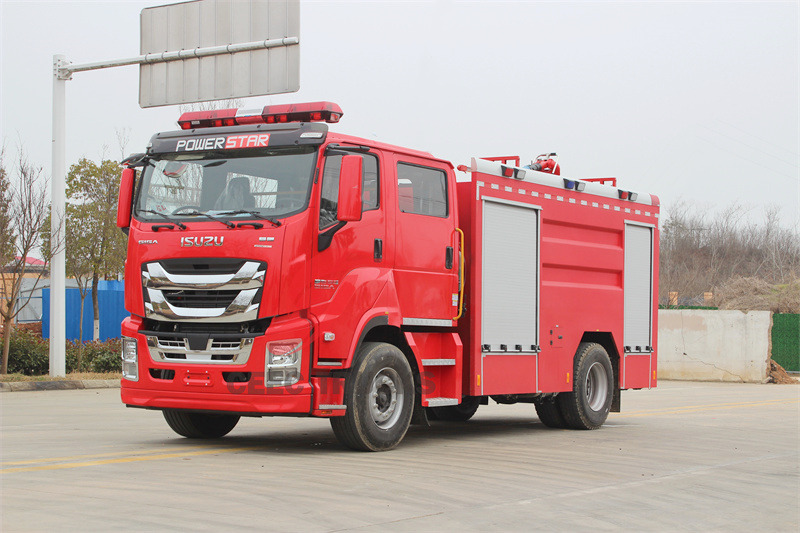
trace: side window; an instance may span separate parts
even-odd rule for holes
[[[399,204],[400,210],[405,213],[412,213],[445,218],[448,216],[447,193],[447,184],[445,172],[441,170],[418,166],[405,163],[398,163],[397,174],[398,178]]]
[[[338,180],[343,155],[331,155],[326,158],[322,181],[319,228],[323,229],[331,226],[337,222],[336,214],[337,210],[339,185]],[[379,205],[379,178],[377,157],[369,154],[362,154],[362,211],[376,210]]]

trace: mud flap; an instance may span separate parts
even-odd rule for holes
[[[420,425],[426,427],[431,427],[427,416],[427,409],[421,405],[421,402],[415,402],[414,409],[410,423],[413,425]]]

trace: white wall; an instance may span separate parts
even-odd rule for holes
[[[658,375],[662,379],[705,381],[766,382],[771,344],[771,313],[766,311],[666,310],[659,310]]]

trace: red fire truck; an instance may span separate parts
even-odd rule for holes
[[[331,102],[270,106],[254,111],[232,109],[183,113],[179,131],[154,134],[145,153],[128,157],[121,181],[118,224],[128,235],[125,302],[131,316],[124,320],[122,400],[127,406],[160,410],[173,431],[190,438],[218,438],[228,433],[242,416],[283,415],[329,417],[337,439],[351,449],[390,450],[401,441],[411,423],[427,424],[429,419],[465,421],[491,399],[502,404],[531,403],[546,426],[597,429],[620,404],[620,390],[655,387],[659,198],[618,186],[615,178],[562,178],[555,154],[546,154],[522,167],[519,157],[476,158],[459,169],[431,154],[329,131],[328,124],[338,122],[343,111]]]

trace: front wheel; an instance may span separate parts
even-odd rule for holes
[[[191,412],[169,409],[164,409],[162,413],[169,426],[178,434],[188,438],[210,439],[219,438],[229,433],[237,424],[240,418],[238,415],[213,414]]]
[[[403,353],[395,346],[384,343],[368,342],[362,346],[345,381],[345,398],[346,412],[344,416],[331,418],[331,426],[339,442],[352,449],[366,451],[384,451],[396,447],[405,435],[409,426],[414,406],[414,383],[411,368]]]
[[[575,357],[574,383],[572,392],[560,393],[557,398],[558,405],[565,421],[568,426],[575,429],[598,429],[607,419],[613,397],[614,384],[613,377],[613,372],[610,359],[605,349],[597,343],[581,343]]]

